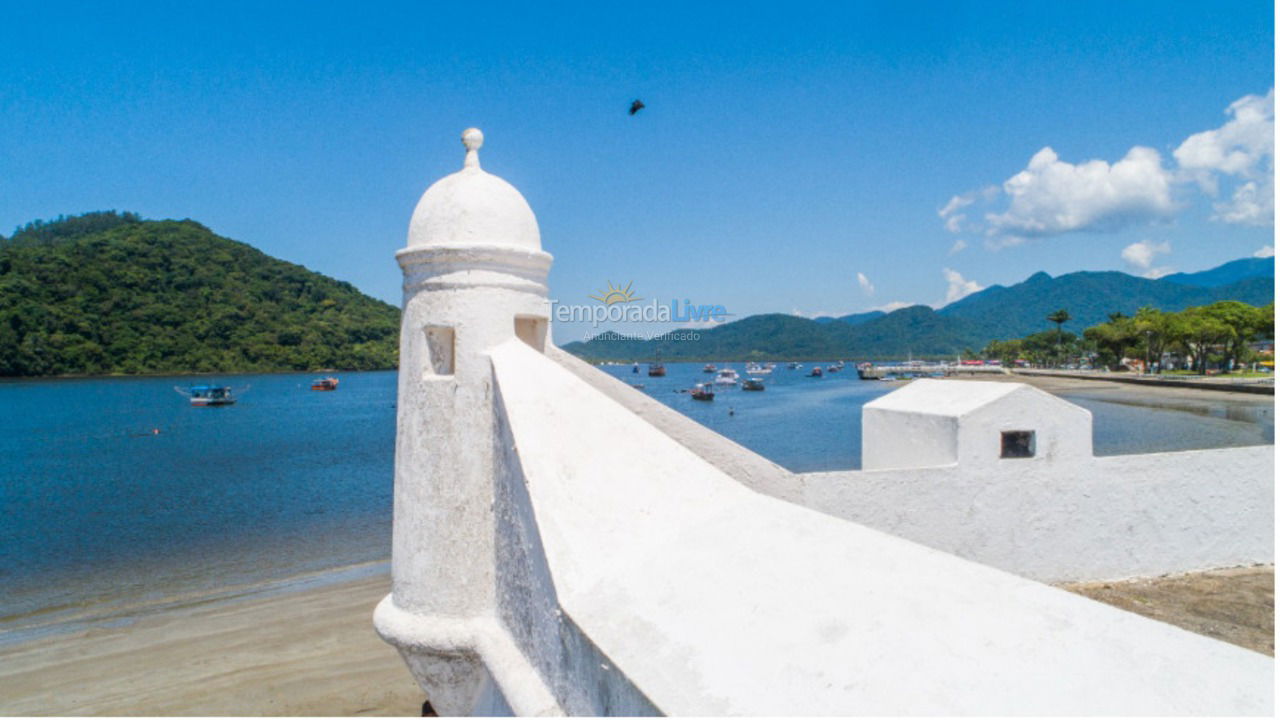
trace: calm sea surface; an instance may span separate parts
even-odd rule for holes
[[[173,388],[193,382],[182,378],[108,379],[0,382],[0,643],[110,617],[127,618],[141,609],[213,594],[235,595],[267,583],[337,568],[384,561],[389,553],[396,382],[395,372],[344,373],[338,392],[310,392],[310,375],[233,376],[216,380],[245,390],[235,407],[193,409]],[[815,380],[780,365],[768,379],[765,393],[726,388],[709,404],[677,392],[709,378],[698,364],[669,364],[667,378],[650,378],[623,365],[603,369],[743,445],[795,471],[854,468],[859,464],[860,407],[894,388],[892,383],[859,381],[853,368]],[[1096,452],[1110,454],[1274,443],[1274,404],[1249,395],[1233,402],[1181,397],[1156,403],[1142,394],[1106,386],[1063,396],[1094,412]]]

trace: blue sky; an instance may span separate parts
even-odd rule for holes
[[[3,2],[0,16],[0,232],[34,219],[101,209],[135,210],[150,218],[195,218],[218,232],[355,285],[398,305],[400,273],[394,261],[416,199],[432,181],[461,167],[459,132],[472,124],[485,130],[484,166],[520,188],[538,216],[545,248],[555,256],[551,294],[563,302],[583,302],[610,282],[631,283],[641,297],[722,304],[739,316],[764,312],[847,313],[904,302],[938,305],[973,287],[1018,282],[1033,272],[1118,269],[1140,274],[1204,269],[1272,246],[1272,134],[1273,8],[1266,2],[660,4],[317,3],[87,4]],[[558,327],[557,341],[578,340],[586,328]],[[625,109],[637,96],[649,106],[634,118]]]

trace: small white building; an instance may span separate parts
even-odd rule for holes
[[[1077,462],[1093,457],[1091,412],[1027,384],[968,380],[917,380],[864,406],[862,413],[862,453],[864,470],[931,467],[957,464],[980,467],[1012,462],[1021,463]]]

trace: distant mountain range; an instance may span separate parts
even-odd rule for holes
[[[563,349],[587,359],[604,361],[671,360],[824,359],[840,357],[874,359],[907,356],[951,356],[968,349],[979,350],[991,341],[1018,338],[1050,327],[1045,316],[1063,307],[1072,315],[1063,329],[1075,332],[1107,320],[1111,312],[1131,314],[1147,304],[1169,312],[1229,299],[1262,306],[1274,301],[1274,258],[1245,258],[1202,272],[1173,274],[1160,279],[1147,279],[1120,272],[1076,272],[1054,278],[1042,271],[1013,286],[994,285],[937,310],[919,304],[887,313],[879,311],[810,319],[784,314],[755,315],[711,329],[698,330],[699,340],[661,338],[647,341],[629,339],[610,333],[565,345]]]
[[[1165,276],[1161,279],[1167,282],[1204,287],[1218,287],[1251,278],[1274,278],[1274,258],[1256,258],[1252,257],[1232,261],[1206,271],[1194,273],[1178,273]]]

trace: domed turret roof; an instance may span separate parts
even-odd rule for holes
[[[439,180],[429,187],[418,202],[411,220],[408,238],[408,248],[440,246],[498,245],[540,250],[540,234],[535,216],[522,194],[503,179],[483,171],[480,167],[478,153],[484,139],[480,130],[471,127],[462,133],[462,141],[466,149],[464,168]]]

